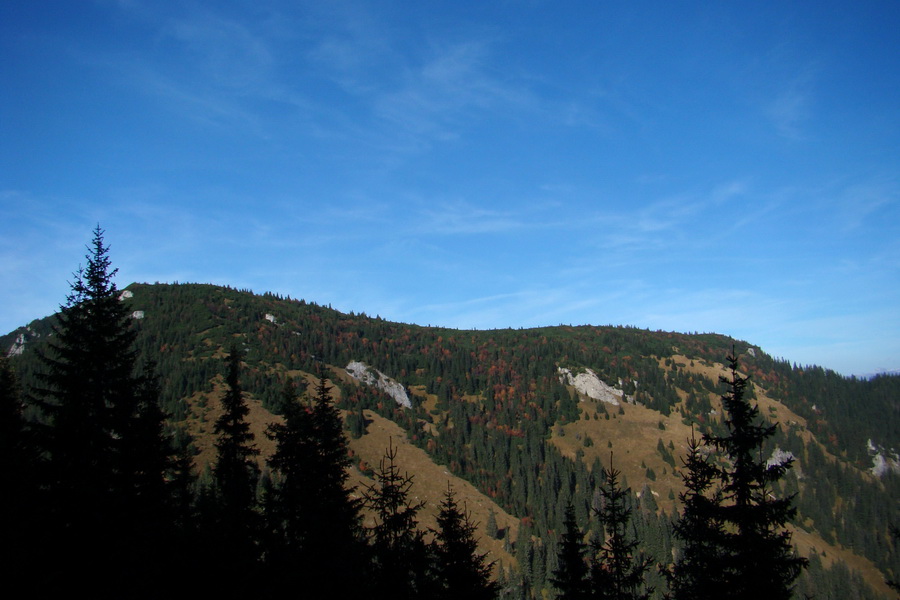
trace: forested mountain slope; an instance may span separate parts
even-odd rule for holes
[[[193,448],[196,469],[201,472],[210,458],[212,428],[223,383],[225,350],[236,341],[244,352],[243,387],[256,402],[249,418],[259,433],[281,412],[280,392],[287,377],[312,383],[321,372],[336,386],[335,396],[347,419],[358,479],[380,459],[371,442],[373,424],[387,418],[401,428],[405,439],[442,471],[471,483],[476,518],[484,526],[491,513],[499,524],[488,546],[510,571],[501,574],[507,589],[550,590],[566,505],[573,504],[577,518],[594,536],[600,532],[591,509],[597,505],[600,469],[613,458],[634,494],[634,524],[644,549],[660,563],[672,560],[671,521],[679,510],[680,470],[692,425],[698,433],[720,434],[725,356],[733,351],[750,382],[749,395],[766,419],[780,425],[765,452],[774,456],[789,452],[797,461],[776,492],[796,495],[795,543],[812,562],[797,591],[821,598],[847,598],[849,586],[862,598],[887,596],[884,578],[900,579],[897,554],[889,535],[889,524],[900,524],[900,481],[896,454],[900,447],[900,376],[883,376],[868,380],[849,379],[818,367],[799,366],[769,356],[756,346],[720,335],[656,332],[626,327],[552,327],[522,330],[461,331],[395,323],[362,314],[346,314],[307,302],[208,285],[190,284],[131,284],[121,298],[131,311],[141,360],[155,362],[162,386],[161,400],[180,444]],[[41,368],[35,354],[51,334],[52,317],[41,319],[0,338],[0,348],[8,352],[26,390]]]

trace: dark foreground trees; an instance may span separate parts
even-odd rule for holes
[[[580,531],[572,504],[568,504],[565,511],[564,527],[557,559],[558,567],[554,570],[551,582],[558,591],[560,600],[587,600],[590,596],[590,584],[586,559],[588,548],[583,540],[584,534]]]
[[[217,425],[219,440],[211,504],[202,506],[216,525],[200,533],[189,530],[194,511],[187,493],[173,494],[171,484],[176,480],[151,369],[144,372],[134,349],[134,330],[143,326],[131,320],[114,284],[102,233],[98,229],[84,270],[79,271],[45,358],[43,383],[34,395],[44,417],[33,472],[42,476],[31,488],[42,524],[31,521],[31,539],[41,540],[43,567],[36,581],[42,592],[58,592],[64,586],[146,588],[164,585],[155,574],[177,568],[177,548],[214,548],[222,563],[214,566],[217,580],[228,589],[235,578],[251,585],[274,580],[273,574],[304,573],[303,581],[331,582],[332,590],[347,584],[353,573],[366,573],[382,595],[397,596],[397,581],[411,595],[440,594],[438,586],[461,579],[441,575],[454,562],[440,558],[450,534],[433,545],[423,544],[413,515],[403,513],[416,502],[394,504],[401,509],[391,513],[389,502],[369,504],[380,519],[371,536],[373,551],[359,570],[341,563],[353,554],[343,551],[358,525],[358,510],[346,492],[347,447],[323,376],[310,405],[293,399],[286,403],[284,429],[272,429],[278,448],[272,462],[267,507],[261,510],[256,496],[257,462],[246,427],[246,407],[237,374],[241,363],[237,351],[229,358],[224,417]],[[799,567],[779,526],[790,514],[790,506],[776,503],[769,493],[787,464],[762,464],[760,443],[769,435],[752,411],[742,411],[743,388],[733,371],[731,396],[725,396],[728,435],[707,439],[703,450],[718,449],[727,464],[705,474],[699,446],[694,445],[691,509],[686,496],[683,561],[671,572],[678,582],[693,564],[698,586],[686,582],[684,590],[699,590],[708,574],[721,573],[720,580],[705,581],[726,588],[728,597],[778,596],[778,589],[789,586]],[[598,596],[640,597],[645,591],[628,583],[629,566],[616,572],[618,557],[640,558],[623,535],[634,531],[621,528],[624,553],[616,550],[617,515],[627,514],[627,498],[617,510],[615,477],[607,477],[607,535],[595,568]],[[414,551],[399,577],[391,578],[390,553],[404,545],[380,527],[390,520],[401,531],[413,516],[406,537]],[[390,458],[375,477],[385,501],[395,489],[410,491]],[[15,425],[22,410],[9,386],[0,385],[3,398],[11,398],[10,438],[26,439],[32,432]],[[545,442],[537,432],[525,432],[524,454],[536,454]],[[470,525],[458,517],[446,521],[446,531],[459,528],[463,540]],[[535,564],[544,565],[545,545],[534,546]],[[497,455],[500,468],[513,464],[515,456]],[[688,551],[688,531],[698,536],[693,553]],[[166,516],[178,497],[179,518]],[[446,516],[460,510],[445,500]],[[761,573],[775,573],[765,589]],[[462,411],[455,422],[474,424]],[[168,530],[173,523],[180,529],[173,541]],[[512,473],[532,472],[531,463]],[[730,592],[755,584],[754,591]],[[188,472],[184,455],[178,469]],[[743,577],[748,565],[757,575]]]
[[[3,533],[0,545],[0,560],[10,573],[23,573],[41,556],[45,532],[39,527],[45,511],[42,495],[39,490],[41,470],[43,466],[35,440],[33,428],[24,417],[25,406],[18,381],[6,357],[0,354],[0,470],[3,474],[3,484],[0,488],[0,529]]]
[[[680,555],[669,574],[673,598],[719,598],[785,600],[791,598],[794,582],[808,562],[795,553],[786,524],[796,513],[792,496],[777,499],[774,486],[791,466],[793,460],[766,460],[762,453],[764,442],[775,434],[776,426],[763,423],[756,405],[751,405],[745,396],[748,379],[738,374],[738,364],[735,356],[728,356],[731,378],[721,378],[728,390],[722,395],[726,433],[720,436],[708,435],[703,437],[703,448],[692,438],[683,476],[687,490],[682,496],[683,512],[675,527],[675,534],[683,543]],[[721,466],[703,456],[702,450],[716,450],[724,459]]]
[[[124,582],[151,585],[166,556],[160,552],[171,537],[166,475],[171,463],[171,451],[163,429],[164,419],[157,402],[152,370],[140,370],[134,345],[135,335],[128,309],[120,299],[102,230],[97,226],[86,256],[87,265],[77,271],[68,300],[61,308],[47,352],[40,356],[44,369],[32,398],[44,416],[37,439],[46,464],[38,490],[47,507],[40,526],[47,530],[46,570],[38,585],[50,592],[64,588],[86,588],[101,580],[113,587]]]
[[[31,400],[41,417],[27,422],[23,396],[6,359],[0,359],[0,406],[5,482],[3,490],[3,572],[10,586],[40,597],[82,592],[98,597],[154,597],[173,591],[173,581],[180,593],[208,593],[230,596],[295,588],[310,598],[350,597],[366,589],[378,597],[457,597],[455,590],[477,598],[494,596],[489,567],[475,551],[474,528],[451,494],[445,499],[435,543],[428,544],[414,517],[422,504],[407,500],[412,478],[400,475],[394,460],[396,449],[390,446],[375,483],[366,496],[377,518],[367,540],[361,521],[361,501],[348,484],[350,459],[340,416],[323,372],[311,398],[300,402],[289,385],[284,389],[284,422],[270,426],[268,433],[276,445],[261,502],[259,455],[248,419],[249,406],[241,385],[242,354],[235,343],[225,361],[221,412],[214,425],[216,456],[206,482],[198,487],[190,474],[192,456],[172,450],[153,365],[142,363],[134,346],[138,326],[116,286],[102,231],[98,228],[56,323]],[[188,566],[198,577],[183,577]]]
[[[265,538],[266,565],[270,576],[281,585],[303,586],[311,597],[344,597],[362,585],[360,575],[364,565],[364,548],[360,512],[361,503],[347,484],[350,461],[340,417],[323,374],[320,378],[311,406],[302,405],[289,381],[285,386],[282,399],[284,421],[268,428],[267,435],[276,442],[276,448],[268,463],[272,471],[272,480],[264,502],[267,527]]]
[[[551,580],[563,599],[572,600],[592,599],[609,600],[647,600],[655,590],[645,582],[653,560],[639,549],[640,541],[635,538],[631,521],[632,509],[630,488],[623,489],[620,480],[621,472],[613,466],[611,456],[609,468],[602,467],[603,484],[599,488],[601,503],[594,513],[603,529],[604,540],[593,540],[590,546],[584,543],[571,503],[566,510],[563,533],[557,556],[557,567]]]
[[[739,375],[737,360],[734,356],[728,356],[731,380],[723,379],[729,388],[722,397],[727,433],[722,436],[705,436],[704,441],[724,454],[727,460],[717,475],[725,498],[719,512],[727,530],[724,546],[730,598],[739,599],[788,600],[792,595],[793,584],[807,561],[797,555],[791,544],[791,533],[784,528],[796,512],[792,497],[776,498],[773,484],[780,480],[791,466],[793,459],[767,461],[762,454],[763,443],[775,433],[776,425],[763,424],[757,406],[750,404],[744,396],[748,379]]]
[[[606,540],[594,549],[596,553],[591,565],[591,584],[593,597],[606,600],[646,600],[654,590],[646,586],[645,579],[653,560],[637,549],[641,543],[631,535],[630,525],[631,521],[630,489],[623,489],[619,479],[621,472],[613,467],[611,457],[609,468],[603,468],[604,483],[601,487],[602,506],[597,512],[598,518],[604,529]]]
[[[674,535],[681,543],[678,557],[674,564],[664,572],[669,584],[670,594],[673,600],[712,600],[728,597],[729,589],[726,573],[727,560],[726,545],[726,533],[721,512],[723,493],[718,483],[719,470],[693,434],[688,443],[688,454],[683,460],[684,469],[682,474],[685,490],[678,495],[683,508],[681,515],[674,525]]]
[[[498,592],[498,584],[491,580],[492,563],[487,562],[486,555],[478,553],[475,524],[471,522],[469,514],[465,507],[460,507],[448,481],[448,488],[441,505],[437,519],[438,529],[434,532],[435,540],[431,547],[434,556],[436,585],[437,589],[435,597],[447,600],[461,598],[476,600],[488,600],[496,597]]]
[[[202,534],[202,549],[205,559],[209,561],[209,570],[216,574],[215,582],[233,589],[242,589],[243,582],[259,569],[260,554],[259,539],[262,526],[257,495],[260,470],[256,458],[259,452],[247,418],[249,410],[240,382],[241,351],[233,344],[226,359],[225,389],[221,402],[223,411],[214,424],[216,456],[212,471],[212,486],[204,490],[201,505],[203,521]]]
[[[364,491],[366,507],[373,512],[374,524],[368,528],[370,559],[367,591],[373,598],[436,599],[455,599],[490,600],[497,597],[500,586],[491,579],[492,563],[488,563],[486,555],[478,552],[475,528],[465,507],[460,507],[450,485],[441,503],[433,542],[425,541],[425,532],[418,527],[417,516],[426,503],[410,499],[414,478],[400,470],[397,464],[397,449],[390,443],[374,476],[375,482]]]
[[[413,501],[410,496],[413,480],[412,476],[401,472],[396,462],[397,449],[390,444],[374,475],[375,482],[364,491],[365,506],[374,513],[374,524],[368,531],[371,552],[370,577],[372,594],[376,598],[427,598],[435,592],[434,585],[430,578],[428,554],[423,531],[418,528],[417,514],[425,506],[423,501]]]

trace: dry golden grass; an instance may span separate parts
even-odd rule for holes
[[[668,418],[657,412],[638,405],[624,405],[625,415],[619,414],[619,407],[606,405],[609,421],[598,409],[598,402],[590,399],[581,402],[582,420],[564,426],[565,436],[559,436],[555,429],[551,441],[566,456],[574,458],[579,449],[584,452],[583,461],[590,465],[598,458],[604,467],[609,467],[611,452],[614,466],[624,474],[630,487],[638,493],[647,482],[659,506],[670,513],[674,511],[674,501],[669,498],[670,492],[676,495],[681,488],[681,480],[670,464],[665,463],[656,448],[660,439],[667,448],[670,442],[675,447],[671,451],[680,467],[680,458],[686,450],[686,441],[690,436],[690,428],[681,423],[680,415],[673,414]],[[642,463],[656,473],[656,481],[648,481]],[[588,435],[594,444],[587,447],[583,444]],[[665,429],[658,428],[661,421]]]

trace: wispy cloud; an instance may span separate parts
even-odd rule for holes
[[[813,116],[814,94],[813,88],[814,78],[814,68],[808,67],[784,85],[770,98],[765,107],[765,113],[772,123],[777,133],[786,139],[798,141],[806,139],[805,125]]]
[[[778,132],[781,136],[791,139],[802,139],[801,128],[802,123],[808,115],[808,100],[806,95],[797,89],[789,89],[784,91],[771,102],[768,108],[768,114],[773,121]]]
[[[184,49],[183,55],[195,63],[195,72],[203,73],[210,81],[219,87],[249,91],[270,81],[275,61],[269,38],[255,32],[246,24],[205,10],[180,18],[172,19],[162,27],[162,35],[171,38]]]
[[[434,207],[422,210],[421,215],[422,232],[448,235],[469,234],[501,233],[519,229],[527,226],[526,222],[517,214],[507,211],[501,211],[483,208],[464,202],[444,203]]]
[[[441,138],[454,136],[459,120],[473,112],[487,112],[496,116],[498,109],[508,110],[526,102],[526,95],[488,71],[489,47],[484,41],[469,40],[464,42],[437,45],[424,63],[409,70],[401,86],[380,96],[375,103],[376,113],[385,119],[416,134],[428,134]]]
[[[390,145],[397,151],[419,151],[439,142],[457,139],[467,128],[487,117],[508,117],[510,110],[516,111],[534,101],[526,87],[510,82],[507,71],[498,66],[491,36],[482,34],[460,35],[453,39],[435,36],[419,39],[400,39],[395,31],[361,8],[363,15],[344,10],[326,11],[317,18],[329,22],[328,33],[316,40],[306,57],[317,73],[333,82],[372,118],[366,125],[371,141]]]
[[[900,187],[894,178],[880,178],[851,185],[845,189],[840,198],[842,228],[846,232],[857,230],[871,223],[871,217],[890,208],[897,210],[900,206]]]

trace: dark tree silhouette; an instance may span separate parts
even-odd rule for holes
[[[629,502],[630,489],[622,489],[619,481],[620,471],[613,467],[611,456],[609,468],[603,468],[604,481],[600,488],[602,503],[597,513],[598,518],[604,528],[606,539],[596,550],[596,554],[591,565],[591,580],[593,597],[605,600],[646,600],[652,593],[653,589],[646,586],[645,579],[653,560],[637,550],[639,542],[628,535],[632,509]]]
[[[401,473],[396,463],[397,449],[390,443],[374,475],[375,482],[364,491],[365,504],[374,514],[374,525],[368,529],[372,559],[371,593],[378,599],[399,598],[429,598],[435,590],[429,572],[429,558],[423,532],[417,528],[417,514],[425,502],[412,502],[409,497],[413,479],[411,475]]]
[[[285,583],[303,584],[314,597],[337,596],[350,592],[357,585],[363,557],[360,501],[353,497],[353,488],[347,486],[349,459],[346,441],[341,428],[340,416],[334,405],[325,379],[321,376],[311,408],[301,405],[290,382],[286,383],[282,396],[284,423],[270,425],[267,435],[276,442],[276,449],[268,463],[273,471],[273,481],[266,499],[266,515],[271,543],[267,556],[271,574]]]
[[[96,590],[98,568],[108,575],[102,580],[112,587],[119,581],[147,581],[158,568],[159,555],[148,556],[147,548],[159,549],[165,542],[166,528],[149,525],[164,523],[165,479],[171,451],[162,432],[162,418],[155,394],[151,393],[150,374],[136,374],[135,332],[127,309],[113,280],[115,275],[99,225],[86,254],[87,266],[78,270],[70,293],[57,318],[47,352],[38,356],[45,370],[39,376],[40,385],[34,390],[34,401],[45,416],[40,438],[48,463],[46,486],[52,509],[47,516],[55,529],[54,542],[48,550],[50,564],[47,577],[41,580],[50,588],[93,586]]]
[[[214,431],[217,435],[216,445],[216,459],[213,468],[213,505],[206,508],[210,521],[206,532],[217,567],[230,579],[254,566],[258,558],[257,543],[261,526],[256,493],[260,470],[255,458],[259,452],[254,443],[254,436],[246,419],[249,411],[240,383],[241,353],[234,344],[228,354],[226,365],[226,389],[221,401],[224,411],[215,422]]]
[[[269,424],[265,435],[276,443],[275,450],[267,462],[272,471],[264,497],[266,561],[270,572],[284,584],[297,583],[288,580],[295,579],[300,582],[307,577],[303,559],[307,544],[309,521],[316,517],[308,512],[315,492],[313,481],[310,477],[312,469],[309,464],[315,452],[315,444],[312,416],[309,408],[300,404],[291,381],[287,380],[283,388],[280,401],[284,422]],[[288,568],[288,564],[294,566],[297,570]]]
[[[432,545],[438,589],[436,597],[449,599],[466,598],[474,600],[486,600],[496,598],[498,593],[498,585],[491,580],[492,564],[486,561],[486,555],[478,553],[476,535],[476,525],[471,522],[468,511],[460,507],[449,483],[437,519],[438,529],[434,532],[435,540]]]
[[[491,508],[489,511],[488,519],[486,523],[486,529],[485,531],[488,536],[493,539],[499,539],[500,533],[494,510]]]
[[[584,535],[579,528],[576,520],[574,507],[570,502],[565,509],[564,528],[557,557],[558,567],[553,571],[551,582],[559,592],[558,598],[565,600],[587,600],[590,596],[590,586],[588,566],[586,559],[588,548],[584,541]]]
[[[806,559],[797,556],[791,544],[791,534],[784,526],[796,513],[792,496],[778,499],[774,496],[773,484],[781,479],[791,466],[793,459],[780,462],[768,462],[762,455],[762,447],[766,439],[775,434],[776,426],[763,424],[757,407],[745,399],[748,378],[738,375],[738,364],[733,352],[728,358],[731,377],[720,379],[728,388],[722,397],[727,433],[721,436],[704,435],[704,442],[724,453],[728,464],[719,470],[718,478],[721,483],[725,501],[718,512],[727,532],[724,544],[726,565],[724,571],[729,588],[728,597],[738,599],[788,600],[792,595],[793,583],[807,563]]]
[[[185,491],[179,487],[184,482],[175,476],[178,464],[174,454],[171,437],[165,433],[166,416],[159,404],[159,386],[154,365],[146,365],[141,376],[136,382],[135,396],[131,414],[121,415],[126,427],[119,441],[116,490],[121,503],[118,509],[124,516],[117,531],[118,542],[132,548],[132,558],[119,567],[119,576],[134,589],[155,590],[160,589],[159,570],[170,568],[177,563],[179,548],[175,546],[180,525],[184,525],[178,518],[178,497]]]
[[[34,438],[32,429],[24,417],[25,406],[18,381],[6,357],[0,354],[0,468],[4,483],[0,490],[0,528],[3,532],[0,555],[5,573],[9,573],[15,581],[25,584],[38,573],[47,532],[44,526],[45,499],[40,490],[42,465]]]
[[[725,575],[726,560],[725,549],[726,532],[721,519],[722,492],[718,485],[718,470],[692,432],[692,436],[688,441],[688,453],[686,458],[682,459],[684,468],[681,475],[686,490],[678,494],[682,507],[682,512],[673,529],[676,538],[680,540],[681,546],[674,565],[664,572],[673,600],[714,600],[728,597],[729,589]]]

